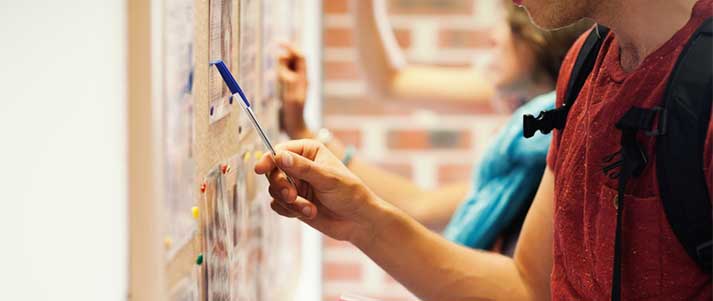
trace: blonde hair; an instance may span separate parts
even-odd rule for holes
[[[516,47],[520,47],[522,41],[534,54],[535,66],[534,75],[536,80],[544,76],[549,77],[553,82],[557,81],[561,64],[569,49],[579,36],[591,28],[594,23],[590,21],[583,20],[569,26],[559,29],[551,31],[542,30],[534,25],[531,21],[525,9],[513,5],[511,0],[506,0],[504,5],[506,9],[506,18],[516,42]]]

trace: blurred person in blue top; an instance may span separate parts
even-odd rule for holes
[[[500,130],[474,168],[472,179],[431,189],[422,188],[410,180],[362,160],[353,154],[353,148],[344,146],[325,129],[315,133],[308,129],[303,118],[303,111],[307,90],[306,63],[302,54],[290,46],[285,44],[286,53],[280,57],[279,78],[282,85],[283,110],[280,124],[291,139],[319,139],[377,194],[432,229],[444,229],[445,238],[473,248],[494,250],[512,255],[519,230],[544,171],[550,137],[539,133],[530,139],[523,139],[522,116],[552,109],[556,100],[554,90],[561,62],[575,39],[593,24],[584,22],[552,32],[543,31],[532,25],[524,9],[512,5],[511,1],[496,1],[504,15],[493,29],[489,41],[492,59],[486,71],[479,72],[472,68],[406,64],[387,19],[386,6],[383,0],[351,1],[351,8],[355,17],[356,45],[364,75],[372,91],[387,101],[422,99],[437,99],[445,101],[489,101],[500,111],[510,113],[512,117]]]

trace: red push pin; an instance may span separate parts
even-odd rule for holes
[[[207,185],[206,183],[202,183],[200,187],[200,189],[201,193],[205,193],[206,189],[207,189]]]
[[[229,165],[225,164],[221,166],[221,170],[223,174],[226,174],[230,169]]]

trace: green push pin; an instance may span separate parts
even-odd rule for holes
[[[196,264],[198,265],[202,265],[203,261],[204,258],[202,253],[199,253],[198,257],[197,255]]]

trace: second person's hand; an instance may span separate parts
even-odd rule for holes
[[[292,46],[288,44],[281,45],[286,52],[278,58],[278,80],[282,86],[281,97],[283,104],[280,120],[282,129],[287,133],[290,138],[297,139],[311,138],[314,136],[307,127],[305,122],[303,113],[305,105],[308,85],[306,69],[306,62],[303,54]]]

